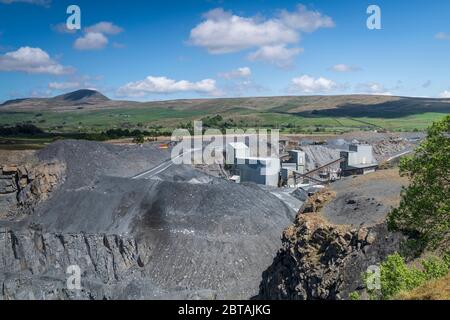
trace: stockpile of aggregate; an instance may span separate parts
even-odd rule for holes
[[[71,298],[61,286],[65,277],[65,268],[70,264],[81,265],[85,273],[85,291],[79,298],[190,298],[194,297],[247,299],[257,294],[261,274],[270,264],[280,245],[280,235],[283,229],[291,223],[296,213],[275,196],[255,185],[239,185],[210,176],[189,166],[174,166],[150,179],[130,179],[137,174],[153,168],[170,159],[170,151],[158,149],[156,145],[134,146],[117,146],[87,141],[60,141],[39,152],[38,156],[41,161],[58,161],[66,164],[66,182],[57,189],[48,200],[38,206],[29,218],[17,225],[7,225],[12,231],[5,231],[3,239],[0,229],[0,242],[5,240],[5,256],[16,251],[12,248],[22,247],[16,263],[3,265],[0,280],[8,288],[7,292],[13,299],[33,290],[36,297],[44,296],[50,286],[54,289],[53,298]],[[34,265],[32,274],[24,274],[19,265]],[[19,284],[13,279],[31,279]]]

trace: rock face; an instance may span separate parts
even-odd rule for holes
[[[0,299],[240,299],[247,299],[258,294],[262,272],[270,265],[281,244],[280,237],[282,232],[294,219],[296,212],[275,196],[255,185],[239,185],[210,176],[189,166],[173,166],[147,179],[132,179],[138,174],[153,168],[159,169],[170,157],[170,151],[160,149],[156,143],[142,146],[119,146],[83,141],[58,141],[37,153],[37,159],[43,164],[64,163],[62,172],[49,165],[38,180],[46,183],[30,182],[23,190],[29,190],[30,198],[35,194],[41,199],[48,194],[48,199],[33,206],[32,214],[0,220]],[[75,264],[80,268],[82,291],[68,290],[66,268]],[[61,172],[64,183],[53,185],[61,176],[54,172]],[[16,198],[20,193],[18,188],[12,195]],[[15,169],[14,180],[19,178]]]
[[[62,163],[52,162],[50,163],[43,163],[34,167],[28,166],[4,165],[0,167],[0,217],[7,217],[17,211],[18,207],[24,211],[29,211],[35,205],[40,202],[48,199],[51,193],[59,183],[63,182],[64,178],[65,167]]]
[[[145,254],[148,250],[139,246],[134,239],[117,236],[76,234],[68,234],[44,233],[39,230],[15,231],[1,227],[0,232],[0,245],[3,249],[0,253],[0,268],[4,271],[0,275],[1,290],[0,299],[69,299],[73,298],[86,299],[120,298],[114,294],[117,284],[125,285],[120,282],[126,278],[129,286],[132,278],[139,277],[148,258]],[[67,267],[76,263],[83,273],[82,290],[75,292],[67,290],[66,282],[67,276]]]
[[[263,274],[263,279],[260,286],[260,292],[258,298],[273,300],[280,299],[299,300],[324,299],[331,300],[348,298],[348,294],[363,287],[362,274],[369,266],[378,264],[388,255],[398,250],[402,239],[402,235],[389,233],[386,226],[382,224],[371,228],[350,229],[352,227],[334,225],[330,224],[321,217],[319,213],[309,211],[311,207],[317,208],[318,197],[313,197],[305,207],[310,213],[300,213],[297,217],[295,223],[284,231],[282,239],[283,244],[272,264]],[[322,199],[327,198],[322,195]]]

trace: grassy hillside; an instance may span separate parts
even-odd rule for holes
[[[222,99],[185,100],[140,103],[117,101],[86,97],[81,100],[55,98],[12,101],[0,106],[0,126],[9,126],[19,124],[33,124],[50,132],[97,132],[112,128],[149,128],[158,126],[164,128],[176,128],[184,124],[210,116],[220,114],[230,127],[257,127],[278,128],[285,132],[312,132],[317,131],[336,132],[371,129],[404,130],[423,130],[434,121],[450,113],[450,100],[409,98],[381,96],[323,96],[244,98]]]

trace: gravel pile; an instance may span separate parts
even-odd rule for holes
[[[39,152],[38,156],[42,161],[57,160],[66,164],[66,182],[52,194],[51,198],[35,208],[34,214],[20,224],[7,226],[21,234],[30,227],[43,233],[43,239],[62,239],[63,244],[54,241],[43,244],[45,252],[33,252],[33,238],[28,238],[26,231],[22,241],[30,250],[23,252],[22,260],[39,266],[37,273],[30,276],[41,279],[43,275],[52,279],[64,278],[65,265],[55,268],[48,262],[58,258],[63,263],[79,264],[92,271],[89,275],[89,282],[98,284],[96,292],[108,292],[112,285],[119,288],[114,294],[121,297],[132,296],[139,292],[138,298],[188,298],[194,292],[209,292],[215,298],[246,299],[257,294],[262,272],[271,264],[273,258],[281,244],[280,237],[282,230],[292,222],[296,212],[274,195],[254,185],[240,185],[216,178],[187,166],[172,166],[166,171],[150,179],[130,179],[136,174],[155,167],[170,158],[170,151],[162,151],[153,145],[124,147],[86,141],[60,141]],[[127,246],[116,243],[117,252],[111,252],[111,242],[101,240],[104,234],[117,239],[126,239]],[[100,279],[98,269],[106,262],[113,276],[108,280]],[[38,297],[44,293],[30,283],[31,288],[25,287],[10,289],[17,294],[33,289]],[[24,277],[17,269],[4,266],[6,271],[18,278]],[[70,245],[64,242],[69,237],[74,239]],[[64,298],[64,292],[57,293],[57,298]],[[88,287],[85,292],[97,297]],[[89,242],[83,241],[84,235],[89,235]],[[186,292],[187,296],[180,296],[180,292]]]

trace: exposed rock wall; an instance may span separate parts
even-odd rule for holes
[[[4,228],[0,232],[0,268],[3,272],[0,276],[0,299],[63,299],[67,298],[96,299],[109,298],[113,293],[107,289],[124,280],[131,280],[135,275],[139,276],[148,258],[144,254],[150,250],[138,245],[134,239],[111,235],[59,234],[43,233],[38,230],[16,231]],[[84,290],[78,292],[67,290],[66,282],[67,276],[66,272],[69,265],[78,265],[82,273]]]
[[[151,260],[155,254],[156,247],[150,247],[145,241],[139,241],[132,237],[116,235],[96,234],[73,234],[45,233],[37,228],[18,231],[6,228],[0,228],[0,278],[0,300],[62,300],[70,299],[85,300],[92,299],[96,300],[109,299],[216,299],[216,294],[215,290],[203,289],[192,290],[185,287],[165,288],[156,283],[152,274]],[[67,280],[71,274],[67,272],[67,268],[74,265],[79,266],[81,273],[81,290],[70,290],[67,286]]]
[[[7,217],[15,213],[18,208],[28,211],[36,204],[49,198],[50,194],[56,187],[60,183],[64,180],[65,165],[59,163],[53,162],[51,163],[44,163],[33,167],[27,166],[6,165],[0,166],[0,217]]]
[[[394,251],[398,251],[402,239],[402,235],[389,233],[387,227],[383,224],[370,228],[351,229],[351,227],[328,224],[317,212],[311,212],[321,207],[316,205],[324,196],[312,198],[305,207],[310,213],[300,213],[297,217],[295,223],[284,231],[282,238],[283,244],[272,264],[263,274],[263,278],[260,287],[259,299],[292,299],[297,300],[324,299],[331,300],[348,298],[349,293],[362,287],[362,273],[366,271],[369,266],[378,264]]]

